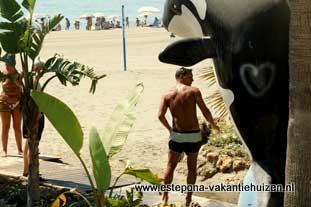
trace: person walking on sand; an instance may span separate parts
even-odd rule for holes
[[[66,24],[66,28],[64,29],[69,30],[70,28],[70,20],[67,18],[65,18]]]
[[[198,106],[206,120],[210,123],[213,129],[219,130],[218,126],[214,123],[211,113],[204,103],[201,93],[199,89],[191,86],[193,79],[192,69],[181,67],[175,72],[176,84],[161,100],[158,116],[160,121],[169,132],[169,142],[168,163],[164,178],[164,184],[168,184],[172,183],[174,171],[180,159],[181,153],[185,152],[187,155],[187,168],[188,166],[187,184],[195,184],[197,175],[197,159],[199,150],[201,146],[201,137],[198,119],[196,112],[196,106]],[[192,199],[192,192],[187,192],[186,199],[186,207],[190,206]],[[165,116],[168,108],[170,110],[172,117],[172,127],[168,122]],[[162,198],[164,207],[168,204],[168,192],[164,192]]]
[[[22,83],[21,76],[18,72],[15,67],[16,62],[15,61],[15,55],[8,54],[4,56],[5,64],[6,65],[2,73],[9,75],[9,79],[4,79],[0,80],[2,83],[2,92],[0,96],[0,109],[2,124],[2,132],[1,136],[2,140],[2,151],[3,149],[2,157],[6,157],[7,155],[8,136],[10,127],[11,117],[13,118],[13,128],[15,133],[15,137],[18,150],[18,154],[21,155],[23,151],[22,150],[21,125],[21,119],[22,115],[21,110],[21,106],[20,102],[22,93]]]
[[[125,21],[126,23],[126,27],[130,28],[129,27],[129,17],[126,17]]]
[[[136,17],[136,27],[139,27],[140,26],[140,22],[139,18]]]

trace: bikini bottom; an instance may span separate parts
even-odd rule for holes
[[[10,112],[14,110],[14,109],[18,107],[20,108],[20,103],[19,101],[13,104],[5,103],[7,102],[0,101],[0,112]]]

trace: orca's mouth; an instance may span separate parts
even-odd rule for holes
[[[181,14],[179,15],[174,15],[170,20],[167,27],[168,31],[182,37],[193,37],[191,38],[198,37],[203,37],[204,35],[200,24],[196,17],[193,14],[186,6],[182,5],[181,6]]]

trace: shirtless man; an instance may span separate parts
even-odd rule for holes
[[[170,90],[161,100],[158,117],[161,122],[169,132],[170,134],[168,158],[168,163],[164,179],[164,184],[168,184],[172,183],[174,171],[180,158],[181,153],[184,152],[187,154],[187,165],[188,169],[187,184],[195,184],[197,175],[197,160],[198,152],[201,146],[201,136],[196,110],[196,105],[198,105],[205,118],[215,130],[219,131],[218,127],[215,123],[209,110],[204,103],[201,93],[199,89],[191,86],[193,79],[192,70],[183,67],[176,70],[175,77],[177,82],[175,87]],[[168,122],[165,115],[169,107],[172,117],[172,127]],[[186,206],[188,207],[191,202],[192,192],[187,192],[186,201]],[[167,205],[168,199],[168,192],[164,192],[163,197],[164,206]]]

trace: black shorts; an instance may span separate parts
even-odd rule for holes
[[[42,134],[45,124],[44,115],[41,111],[41,116],[39,120],[39,123],[37,135],[39,139],[40,142]],[[23,122],[23,137],[26,139],[30,138],[28,136],[28,131],[26,126]]]
[[[185,152],[188,156],[189,153],[198,153],[200,149],[201,145],[201,142],[197,142],[193,143],[189,142],[180,143],[170,140],[169,143],[169,149],[172,151],[179,153]]]

